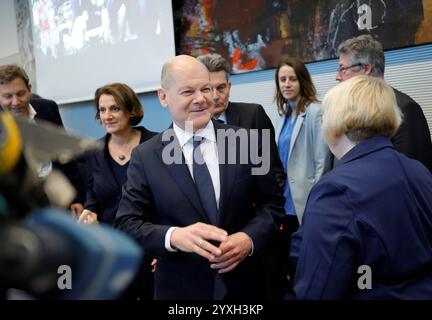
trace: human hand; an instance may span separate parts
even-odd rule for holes
[[[252,240],[246,233],[242,232],[237,232],[227,237],[226,241],[222,242],[219,247],[223,254],[210,260],[212,264],[209,266],[213,269],[219,269],[218,273],[224,273],[229,272],[235,269],[250,253],[252,249]]]
[[[84,209],[82,204],[80,203],[72,203],[70,206],[70,210],[73,216],[77,219],[78,219],[81,214],[83,210]]]
[[[158,260],[155,258],[154,258],[151,263],[151,268],[152,266],[151,272],[154,273],[156,271]]]
[[[185,252],[193,252],[209,260],[214,258],[222,254],[222,250],[217,247],[208,241],[215,241],[222,242],[226,240],[228,235],[226,231],[215,226],[199,222],[185,227],[178,227],[172,232],[170,242],[171,240],[171,246]]]
[[[83,210],[78,220],[78,223],[92,224],[96,223],[96,224],[98,223],[97,218],[97,214],[89,210],[85,209],[86,210]]]

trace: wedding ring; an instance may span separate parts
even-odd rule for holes
[[[198,245],[201,249],[202,246],[203,240],[204,239],[200,238]]]

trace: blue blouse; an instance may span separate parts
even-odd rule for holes
[[[297,120],[297,114],[292,114],[286,117],[283,127],[279,136],[278,145],[279,156],[283,165],[285,171],[288,175],[288,163],[289,157],[288,159],[293,130]],[[285,205],[285,209],[286,215],[296,215],[295,207],[292,198],[288,180],[288,176],[284,186]],[[291,124],[292,115],[295,117],[294,122]]]

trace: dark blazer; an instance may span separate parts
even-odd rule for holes
[[[229,102],[228,106],[225,112],[227,121],[227,124],[248,129],[257,129],[259,130],[266,129],[270,130],[270,137],[269,154],[276,170],[281,169],[276,173],[279,185],[283,187],[286,179],[286,175],[281,164],[276,143],[274,126],[261,104],[247,103]],[[286,253],[288,249],[289,245],[284,237],[290,237],[290,233],[285,226],[278,229],[278,234],[273,240],[272,244],[267,251],[263,258],[263,263],[267,279],[267,283],[268,298],[274,300],[281,299],[285,294],[285,292],[289,285],[287,283],[287,275],[288,261]]]
[[[397,101],[403,115],[403,121],[399,129],[395,135],[391,140],[397,150],[409,157],[417,160],[421,162],[432,172],[432,145],[430,131],[425,117],[420,105],[407,95],[395,89],[394,90]]]
[[[272,133],[273,140],[274,142],[274,128],[270,119],[262,106],[258,104],[251,103],[247,103],[229,102],[227,109],[225,111],[227,120],[227,124],[237,126],[242,128],[257,129],[270,129]]]
[[[85,208],[98,214],[98,220],[108,224],[113,224],[120,199],[121,199],[122,186],[118,184],[111,167],[109,158],[108,145],[110,134],[107,134],[100,140],[104,142],[104,148],[87,156],[87,170],[88,174],[87,195],[85,204]],[[143,127],[134,127],[141,132],[141,138],[140,143],[142,143],[153,137],[156,133],[148,130]]]
[[[269,145],[271,159],[276,169],[282,168],[282,171],[278,173],[278,183],[283,187],[286,176],[282,166],[280,163],[275,137],[275,132],[274,127],[270,119],[261,104],[248,103],[229,102],[227,109],[225,111],[227,120],[226,124],[248,129],[270,129],[270,147]]]
[[[341,158],[334,169],[328,173],[313,187],[308,200],[302,225],[297,233],[293,235],[290,255],[296,267],[294,290],[298,299],[432,299],[432,174],[420,163],[396,151],[388,138],[381,136],[368,139],[360,143]],[[371,289],[359,289],[358,284],[359,278],[366,273],[358,270],[361,265],[369,266],[371,270]],[[365,284],[364,278],[359,282]]]
[[[31,99],[30,102],[31,106],[35,109],[36,113],[35,117],[36,121],[39,119],[51,122],[52,123],[64,127],[59,111],[59,108],[56,102],[46,99],[41,99]]]
[[[68,179],[76,190],[77,194],[73,202],[84,203],[85,199],[85,188],[86,190],[85,181],[85,177],[82,173],[84,169],[85,169],[80,160],[75,160],[73,161],[62,165],[56,162],[53,163],[53,166],[63,172],[63,173]],[[38,120],[44,120],[50,122],[59,126],[64,127],[59,111],[59,108],[56,102],[48,99],[37,98],[30,100],[30,105],[34,108],[36,112],[35,121],[38,122]]]
[[[171,226],[184,227],[198,222],[211,223],[204,212],[193,180],[183,158],[182,164],[165,164],[162,159],[164,151],[171,150],[176,154],[183,155],[173,129],[169,129],[136,148],[133,152],[128,171],[128,181],[124,188],[115,223],[116,226],[126,232],[140,244],[148,254],[159,258],[155,276],[155,299],[212,299],[215,271],[211,269],[209,261],[193,253],[177,252],[168,252],[165,247],[165,235]],[[219,210],[220,218],[219,226],[231,234],[241,231],[245,232],[252,238],[254,245],[254,254],[241,262],[234,271],[221,275],[227,288],[227,298],[256,298],[265,295],[261,264],[259,257],[276,231],[277,221],[284,217],[282,189],[277,186],[273,168],[265,175],[251,175],[252,162],[240,163],[239,141],[227,143],[235,133],[230,132],[223,144],[218,140],[219,156],[237,152],[237,160],[235,164],[223,164],[220,158],[220,176],[221,190]],[[215,129],[239,129],[213,121]],[[170,135],[171,139],[167,142],[162,140],[162,135]],[[221,149],[225,144],[226,150]]]

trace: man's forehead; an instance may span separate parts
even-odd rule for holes
[[[228,78],[225,71],[219,71],[215,72],[210,72],[210,79],[212,82],[216,82],[217,81],[219,83],[223,82],[226,83],[228,82]]]
[[[9,88],[12,86],[17,87],[17,86],[21,88],[29,89],[29,88],[23,79],[22,79],[18,77],[11,80],[12,81],[0,83],[0,88],[7,89],[5,88]]]
[[[346,54],[340,54],[339,59],[339,65],[343,64],[344,63],[350,62],[352,59],[352,55]]]
[[[208,73],[202,72],[176,72],[171,74],[171,82],[175,84],[177,87],[184,86],[191,86],[204,85],[209,83],[210,79]]]

